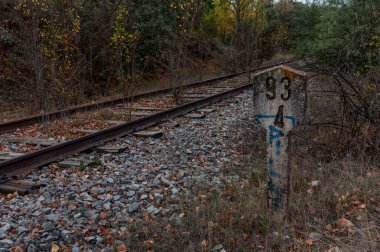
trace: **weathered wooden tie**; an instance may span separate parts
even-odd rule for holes
[[[146,112],[142,111],[134,112],[122,111],[118,111],[114,113],[117,115],[123,115],[128,116],[139,117],[143,117],[148,116],[152,114],[152,112]]]
[[[183,117],[194,119],[201,119],[205,118],[206,115],[202,113],[189,113],[187,114]]]
[[[159,111],[163,110],[163,108],[151,107],[132,107],[133,110],[137,110],[148,111]]]
[[[107,145],[99,147],[96,148],[97,150],[109,153],[117,153],[121,152],[127,148],[127,146],[123,145]]]
[[[176,121],[166,121],[168,122],[161,123],[160,126],[163,127],[172,128],[179,127],[179,123]]]
[[[21,153],[9,152],[0,152],[0,161],[3,161],[18,157],[23,155],[25,155]]]
[[[123,124],[127,122],[128,121],[120,121],[110,120],[106,120],[108,121],[104,121],[107,123],[117,125]]]
[[[193,94],[186,94],[182,96],[185,99],[198,99],[205,98],[209,96],[209,94],[199,94],[195,93]]]
[[[207,109],[207,108],[203,109],[199,109],[196,111],[204,114],[212,113],[216,111],[216,109],[212,108]]]
[[[26,182],[21,180],[9,180],[5,182],[0,184],[0,193],[12,193],[17,192],[17,193],[22,195],[27,193],[31,190],[37,188],[41,186],[41,184],[31,183]]]
[[[89,134],[97,132],[97,130],[82,129],[78,128],[72,128],[74,129],[69,129],[73,132],[85,133]]]
[[[46,146],[50,146],[59,143],[58,141],[49,139],[28,138],[9,137],[1,137],[0,140],[0,142],[16,143],[27,144],[37,145]]]
[[[149,138],[147,137],[154,138],[159,138],[163,136],[163,132],[161,131],[138,131],[140,132],[136,132],[134,135],[138,137],[142,137]]]
[[[62,168],[71,168],[69,167],[75,168],[79,168],[83,167],[84,168],[92,164],[94,164],[94,161],[90,160],[85,160],[78,158],[69,158],[69,159],[59,162],[58,161],[58,165]]]

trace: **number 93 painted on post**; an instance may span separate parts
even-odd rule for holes
[[[268,189],[269,197],[268,209],[270,213],[270,222],[276,224],[283,225],[287,223],[288,212],[287,209],[289,193],[290,165],[290,157],[289,132],[303,119],[306,109],[307,100],[306,89],[306,73],[292,69],[286,66],[279,66],[274,68],[257,73],[253,75],[254,100],[253,101],[255,115],[257,120],[267,130],[267,153],[268,175]]]

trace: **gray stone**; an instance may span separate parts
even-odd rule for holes
[[[12,240],[8,239],[2,239],[4,240],[0,240],[0,247],[4,247],[7,248],[14,244],[14,242]]]
[[[124,244],[124,242],[120,240],[115,240],[114,243],[116,246],[119,246]]]
[[[87,236],[89,237],[85,237],[85,239],[88,243],[92,244],[93,243],[91,242],[96,240],[96,237],[94,236]]]
[[[137,211],[139,207],[139,204],[136,202],[134,202],[130,204],[128,210],[129,213],[132,213]]]
[[[111,205],[110,202],[108,202],[103,205],[104,209],[108,211],[109,210],[111,209]]]
[[[58,235],[47,235],[49,236],[42,241],[45,242],[49,242],[56,241],[60,238],[59,237]]]
[[[55,229],[55,224],[51,222],[46,222],[42,224],[43,229],[46,231],[50,231],[54,229]]]
[[[321,239],[322,238],[322,234],[315,232],[311,232],[309,235],[310,238],[316,241]]]
[[[170,181],[163,177],[161,177],[161,181],[164,185],[169,186],[170,186],[174,183]]]
[[[33,244],[29,244],[27,248],[27,252],[37,252],[37,249],[35,245]]]
[[[181,235],[184,239],[190,239],[191,235],[191,233],[189,232],[182,232]]]
[[[19,237],[21,234],[29,231],[30,230],[22,226],[18,227],[17,229]]]
[[[72,252],[80,252],[80,248],[78,246],[74,246],[73,248],[72,246]]]
[[[170,223],[175,226],[178,227],[180,227],[182,225],[182,221],[178,214],[176,213],[174,213],[169,219]]]
[[[46,214],[45,219],[53,221],[57,221],[61,219],[61,216],[58,214],[48,214],[50,215],[47,215]]]
[[[219,245],[214,246],[212,250],[212,252],[220,252],[224,249],[223,244],[219,244]]]
[[[104,194],[106,191],[104,188],[98,188],[97,190],[97,194],[100,195]]]
[[[113,198],[114,197],[109,194],[108,194],[104,197],[106,198],[103,198],[105,203],[111,202],[111,201]]]
[[[181,155],[181,162],[183,163],[187,163],[188,161],[188,156],[186,155]]]
[[[159,193],[156,193],[155,192],[154,197],[159,198],[163,198],[163,195]]]
[[[178,189],[174,187],[171,189],[172,194],[176,195],[177,194],[179,193]]]
[[[156,187],[156,186],[160,185],[161,182],[159,180],[155,179],[148,181],[148,185],[152,187]]]
[[[127,197],[132,197],[137,193],[134,191],[128,191],[125,193]]]
[[[140,200],[144,200],[148,198],[148,195],[144,194],[140,196]]]
[[[150,214],[154,214],[152,215],[159,213],[157,212],[161,211],[152,205],[151,205],[145,210]]]
[[[235,176],[230,176],[226,177],[227,182],[230,183],[235,183],[239,181],[240,179],[241,178],[237,175],[233,175]]]
[[[4,225],[0,228],[0,234],[5,234],[3,233],[9,232],[7,231],[11,228],[10,224],[6,223],[0,223]]]

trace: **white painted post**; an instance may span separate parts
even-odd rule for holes
[[[267,154],[268,176],[268,205],[270,225],[286,226],[288,217],[288,204],[290,176],[290,159],[289,132],[303,119],[306,109],[306,103],[307,99],[306,92],[306,73],[295,70],[282,65],[255,74],[253,75],[254,95],[254,109],[257,119],[267,132]]]

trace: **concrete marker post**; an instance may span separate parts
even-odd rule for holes
[[[253,75],[254,95],[254,109],[257,120],[267,131],[267,159],[268,173],[267,177],[268,187],[268,211],[269,225],[275,230],[279,228],[286,227],[288,223],[288,201],[290,189],[290,157],[290,133],[304,117],[306,110],[307,101],[306,86],[306,73],[292,69],[286,66],[281,65],[255,74]]]

